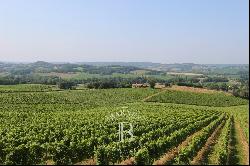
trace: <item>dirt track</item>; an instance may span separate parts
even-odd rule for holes
[[[240,126],[239,122],[235,121],[235,127],[236,129],[239,133],[239,138],[238,136],[239,142],[242,146],[243,153],[244,157],[243,155],[244,159],[243,164],[248,165],[249,165],[249,146],[246,139],[243,131],[241,127]]]
[[[193,159],[193,161],[191,161],[191,164],[193,165],[197,165],[206,164],[204,163],[208,153],[210,152],[211,148],[216,142],[217,138],[218,138],[223,127],[225,123],[226,122],[224,122],[220,124],[208,139],[206,143]]]

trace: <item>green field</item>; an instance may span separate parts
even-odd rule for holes
[[[172,103],[181,104],[196,105],[203,106],[207,106],[222,107],[229,106],[244,105],[248,104],[248,100],[246,100],[232,96],[221,93],[214,93],[210,94],[206,93],[196,93],[185,91],[168,90],[158,95],[148,99],[145,101],[152,102]]]
[[[89,108],[101,106],[114,106],[126,103],[132,102],[139,101],[146,97],[158,92],[160,90],[146,89],[135,89],[129,88],[131,89],[89,89],[73,91],[68,90],[64,91],[46,92],[41,92],[19,93],[4,93],[0,94],[0,103],[3,107],[4,105],[27,104],[60,104],[65,105],[63,104],[81,105],[82,107]]]
[[[43,92],[48,91],[59,90],[56,86],[50,85],[33,84],[21,84],[17,85],[0,85],[0,93],[17,92]]]
[[[231,148],[232,144],[234,123],[239,124],[245,139],[249,138],[248,128],[249,118],[248,101],[218,93],[212,94],[203,94],[188,92],[166,91],[150,89],[109,89],[52,91],[44,87],[44,91],[35,90],[35,85],[22,85],[18,86],[1,86],[1,90],[5,93],[0,93],[0,164],[122,164],[189,164],[193,163],[204,164],[223,164],[230,163],[232,157],[239,158],[234,164],[246,164],[247,161],[243,147],[240,143],[242,138],[235,136],[238,142],[236,146],[241,153],[233,153]],[[129,133],[124,133],[124,141],[119,140],[118,130],[120,122],[126,123],[123,130],[130,131],[132,125],[133,136],[131,139]],[[216,135],[214,143],[209,150],[204,147],[212,135]],[[206,152],[199,161],[198,156],[202,150]]]

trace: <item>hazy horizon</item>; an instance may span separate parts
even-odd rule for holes
[[[147,63],[164,64],[189,64],[206,65],[249,65],[249,63],[201,63],[185,62],[180,62],[168,63],[158,62],[142,61],[78,61],[74,62],[60,61],[44,61],[42,62],[53,63],[51,64],[56,63],[70,63],[74,64],[79,63]],[[21,63],[19,64],[24,63],[22,64],[31,63],[35,63],[43,60],[39,60],[37,61],[0,61],[0,63],[18,63],[16,64]]]
[[[99,0],[84,1],[76,0],[1,0],[0,5],[0,62],[34,62],[38,61],[79,63],[84,62],[148,62],[168,64],[179,63],[212,64],[249,64],[249,0],[174,0],[139,0],[135,1],[131,0],[122,1],[108,0],[103,1]]]

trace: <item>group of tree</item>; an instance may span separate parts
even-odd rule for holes
[[[0,85],[8,85],[25,84],[39,84],[56,85],[60,80],[60,78],[56,76],[49,76],[31,75],[8,75],[10,76],[5,76],[1,77],[0,75]]]
[[[78,84],[85,84],[87,88],[103,89],[112,88],[127,88],[131,87],[135,83],[139,84],[148,83],[152,89],[154,88],[156,83],[161,83],[167,86],[175,85],[192,87],[205,88],[230,92],[235,96],[245,98],[249,98],[249,72],[244,67],[244,70],[240,68],[235,72],[233,74],[237,75],[236,80],[237,84],[233,85],[229,85],[229,78],[225,73],[223,76],[223,70],[221,70],[222,75],[211,76],[213,75],[206,76],[208,75],[190,77],[186,76],[164,77],[166,74],[166,72],[160,71],[156,71],[148,69],[144,69],[148,72],[143,76],[139,76],[123,77],[122,74],[128,74],[133,71],[141,69],[137,67],[131,66],[121,66],[117,65],[101,66],[96,66],[84,64],[72,64],[68,63],[64,64],[53,64],[45,62],[40,61],[35,63],[27,64],[10,64],[0,63],[0,73],[8,73],[1,76],[0,74],[0,85],[29,84],[39,84],[58,85],[59,88],[64,89],[73,89]],[[57,76],[45,76],[38,73],[49,73],[51,72],[61,73],[82,72],[92,74],[105,75],[105,77],[100,76],[96,76],[91,78],[73,78],[69,80],[64,80]],[[115,73],[120,73],[121,75],[119,78],[112,75]],[[158,75],[162,76],[161,79],[154,77],[154,75]],[[230,71],[227,73],[232,73],[231,68],[226,68]]]
[[[125,77],[94,78],[89,78],[78,80],[80,79],[63,80],[59,77],[55,76],[46,76],[34,75],[30,74],[28,75],[19,76],[17,75],[11,75],[3,77],[0,77],[0,85],[26,84],[38,84],[57,85],[61,89],[73,89],[78,84],[85,84],[87,88],[96,89],[120,88],[130,88],[133,84],[137,83],[139,84],[148,83],[152,89],[156,83],[161,83],[166,85],[164,86],[169,86],[173,85],[193,87],[200,88],[204,88],[229,92],[235,96],[245,98],[249,98],[249,84],[248,80],[241,78],[237,81],[240,83],[235,85],[231,86],[226,82],[208,82],[200,83],[199,79],[197,78],[177,77],[169,79],[157,79],[153,77],[143,76],[133,77],[123,78]]]
[[[228,91],[230,87],[227,83],[222,82],[216,83],[218,82],[211,82],[213,83],[210,82],[208,83],[203,84],[203,87],[208,88],[206,89],[217,90]]]
[[[215,76],[216,77],[207,77],[202,80],[205,82],[211,82],[215,83],[220,82],[228,82],[229,81],[228,78]]]
[[[75,86],[78,85],[74,82],[70,81],[66,81],[60,80],[58,83],[58,88],[63,89],[71,89],[71,90],[75,89]]]
[[[37,73],[48,73],[52,72],[63,73],[68,73],[83,72],[91,74],[110,75],[114,74],[112,73],[128,74],[132,71],[142,69],[134,66],[122,66],[116,65],[100,66],[96,66],[84,64],[74,64],[70,63],[58,64],[47,63],[49,62],[38,61],[38,62],[27,64],[1,64],[2,69],[0,69],[0,72],[5,72],[14,75],[25,75]]]
[[[92,80],[90,79],[87,81],[86,86],[88,88],[100,89],[117,88],[131,88],[132,86],[132,84],[139,83],[137,84],[149,83],[150,87],[153,88],[154,88],[156,82],[164,82],[164,80],[145,77],[126,78],[118,77],[114,77],[112,78],[108,78],[92,79]]]
[[[246,82],[242,82],[241,85],[235,85],[231,87],[230,88],[231,92],[234,96],[243,98],[248,99],[249,99],[249,83],[247,80]]]

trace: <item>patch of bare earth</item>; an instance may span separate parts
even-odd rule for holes
[[[239,138],[238,136],[239,142],[242,146],[243,155],[244,159],[243,164],[248,165],[249,165],[249,146],[247,142],[246,138],[242,129],[240,126],[239,122],[235,121],[235,127],[239,134]]]
[[[47,160],[45,163],[45,165],[55,165],[55,162],[52,160]]]
[[[73,165],[96,165],[96,161],[93,159],[87,159],[85,160],[84,160]]]
[[[158,160],[157,160],[152,164],[155,165],[162,165],[171,164],[171,161],[178,155],[180,150],[184,147],[188,145],[188,144],[192,139],[192,138],[200,133],[200,131],[199,131],[195,133],[190,136],[187,137],[185,141],[184,141],[176,147],[175,147],[170,150],[165,154]]]
[[[219,91],[213,90],[202,88],[196,88],[192,87],[182,86],[173,85],[172,87],[166,89],[174,90],[185,91],[187,91],[199,93],[223,93],[227,95],[231,95],[230,93]]]
[[[202,76],[203,74],[194,73],[190,73],[176,72],[167,72],[167,74],[172,75],[179,75],[192,76]]]
[[[116,165],[135,165],[135,162],[134,157],[132,157],[130,158],[125,160],[118,164]]]
[[[141,101],[147,101],[148,99],[154,97],[152,96],[156,96],[160,94],[161,93],[165,92],[167,90],[165,89],[152,95],[148,96]]]
[[[225,121],[221,123],[215,130],[208,139],[204,146],[202,148],[193,159],[191,162],[192,165],[200,165],[205,163],[205,160],[208,154],[211,150],[211,149],[216,143],[217,138],[218,138],[225,123]]]

